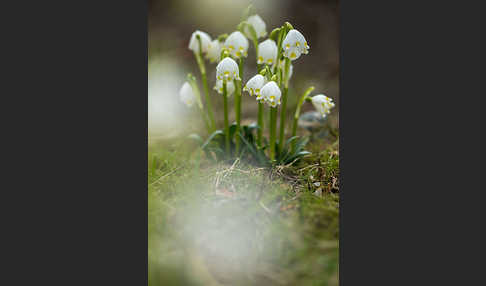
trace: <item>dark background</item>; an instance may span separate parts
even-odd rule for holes
[[[10,71],[3,83],[6,94],[3,103],[4,111],[3,155],[2,199],[4,252],[6,285],[46,282],[50,285],[145,285],[147,280],[147,72],[147,9],[145,1],[84,1],[76,5],[63,2],[5,2],[5,8],[4,69]],[[341,1],[341,88],[340,92],[341,202],[340,285],[482,285],[484,242],[483,169],[479,163],[484,156],[482,105],[484,49],[484,9],[467,4],[459,5],[455,2],[393,1],[347,1]]]

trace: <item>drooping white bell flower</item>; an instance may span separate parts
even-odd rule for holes
[[[244,87],[243,90],[248,92],[251,96],[255,95],[257,96],[257,100],[262,100],[261,95],[261,90],[264,85],[265,85],[266,81],[265,77],[260,74],[257,74],[249,80],[248,81]]]
[[[233,94],[235,90],[235,86],[233,81],[228,81],[226,85],[227,90],[227,94],[228,96]],[[223,94],[223,81],[221,80],[217,80],[215,85],[214,88],[219,94]]]
[[[201,43],[202,45],[201,49],[203,53],[207,52],[209,48],[209,44],[211,43],[211,37],[207,33],[197,30],[193,32],[189,43],[189,49],[196,53],[200,52],[199,51],[199,43],[195,35],[199,35],[201,39]]]
[[[210,43],[208,47],[208,51],[206,55],[206,59],[207,58],[212,62],[219,62],[221,54],[221,50],[223,46],[223,44],[217,39],[216,39],[211,42]]]
[[[289,31],[282,43],[282,45],[284,52],[284,56],[292,60],[295,60],[299,58],[301,54],[307,54],[310,47],[308,46],[307,42],[302,34],[294,29]]]
[[[267,32],[266,31],[266,25],[265,23],[259,15],[252,15],[246,20],[254,29],[256,33],[257,38],[261,38],[266,36]],[[245,27],[245,32],[248,38],[251,38],[251,34],[249,32],[247,27]]]
[[[224,44],[224,45],[228,50],[230,54],[236,58],[247,57],[247,52],[249,45],[248,39],[240,32],[239,31],[235,31],[228,36]]]
[[[280,105],[280,102],[281,92],[276,82],[274,81],[270,81],[263,86],[261,90],[261,95],[263,98],[264,102],[265,102],[272,107],[277,107],[275,106]]]
[[[282,48],[283,47],[285,51],[293,47],[297,47],[300,53],[305,54],[307,54],[310,47],[309,46],[303,35],[298,31],[294,29],[291,29],[287,34],[282,44]]]
[[[270,65],[274,64],[276,61],[278,50],[278,48],[275,42],[276,41],[270,40],[272,39],[267,39],[258,45],[258,49],[257,62],[258,64],[262,64],[264,63]]]
[[[234,79],[241,80],[239,77],[239,70],[238,65],[232,58],[228,57],[227,57],[222,60],[219,63],[216,68],[216,74],[217,80],[221,80],[225,79],[228,81],[233,81]]]
[[[316,109],[321,115],[324,119],[330,112],[330,110],[336,105],[332,102],[332,98],[327,97],[323,94],[318,94],[320,95],[316,95],[311,98],[312,103]]]
[[[188,82],[185,82],[182,86],[179,92],[180,100],[189,107],[191,107],[196,101],[196,97],[191,86]]]

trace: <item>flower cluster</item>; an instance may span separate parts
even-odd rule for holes
[[[310,48],[303,34],[294,28],[290,23],[286,22],[283,26],[273,29],[266,40],[267,28],[265,23],[259,15],[251,15],[239,24],[236,31],[227,34],[223,34],[212,40],[210,35],[197,29],[191,36],[188,48],[194,52],[202,77],[205,95],[204,105],[207,109],[207,115],[203,113],[203,120],[207,122],[208,131],[215,132],[216,127],[207,84],[205,62],[203,58],[216,63],[216,78],[214,89],[218,94],[223,94],[224,128],[226,153],[230,152],[230,136],[234,137],[235,153],[239,152],[239,139],[241,111],[241,99],[242,91],[246,91],[251,96],[255,96],[258,103],[258,132],[256,142],[261,151],[265,149],[263,135],[265,105],[270,107],[270,131],[268,145],[270,161],[275,160],[277,153],[282,151],[285,146],[285,122],[290,79],[293,73],[293,61],[308,53]],[[291,133],[294,138],[301,107],[306,100],[311,101],[316,110],[325,118],[335,105],[331,99],[323,94],[307,97],[313,88],[312,86],[301,96],[295,111],[294,125]],[[179,93],[180,100],[189,107],[197,103],[200,109],[204,109],[195,78],[191,75],[183,85]],[[254,63],[258,69],[258,73],[250,78],[242,88],[241,84],[245,59],[248,55],[250,38],[256,52],[256,58]],[[236,122],[234,132],[230,132],[228,116],[229,112],[228,97],[234,94],[234,111]],[[277,113],[280,107],[280,129],[278,141],[276,137]]]

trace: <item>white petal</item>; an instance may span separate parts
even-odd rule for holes
[[[292,47],[292,48],[285,50],[284,51],[284,56],[288,58],[292,61],[293,61],[299,58],[301,55],[302,54],[300,50],[296,47]]]
[[[239,70],[238,65],[234,60],[229,57],[226,57],[217,65],[216,70],[216,74],[217,80],[221,80],[225,78],[228,80],[226,81],[231,81],[235,79],[240,79],[239,76]]]
[[[294,29],[288,32],[282,44],[284,51],[288,50],[292,48],[297,48],[301,54],[307,54],[308,52],[309,47],[307,41],[306,41],[304,36],[298,31]]]
[[[196,99],[196,98],[192,89],[192,88],[188,82],[185,82],[182,86],[179,92],[180,100],[189,107],[191,107],[194,103]]]
[[[248,39],[240,32],[239,31],[235,31],[228,36],[224,44],[224,47],[226,47],[231,55],[236,58],[246,57],[247,56],[247,52],[249,45]]]
[[[312,103],[318,112],[324,117],[328,114],[330,113],[330,109],[334,108],[334,103],[332,103],[332,99],[322,94],[312,96],[311,101]]]
[[[267,34],[266,29],[266,25],[265,23],[259,15],[253,15],[249,17],[248,16],[247,22],[251,25],[252,25],[256,33],[258,38],[264,37]],[[249,35],[248,31],[247,34]]]
[[[281,92],[278,86],[274,81],[270,81],[262,87],[261,94],[262,97],[264,101],[268,104],[273,107],[277,104],[281,104],[280,103]]]
[[[245,86],[244,90],[248,91],[250,95],[259,95],[261,91],[262,88],[266,82],[265,77],[259,74],[257,74],[249,80]]]
[[[207,58],[212,62],[218,62],[220,58],[221,55],[222,43],[220,42],[216,39],[211,42],[208,47],[208,51],[206,55]]]
[[[259,64],[264,63],[270,65],[274,64],[276,60],[278,51],[278,48],[275,42],[276,41],[270,40],[272,39],[267,39],[258,45],[258,54],[257,61]]]
[[[228,96],[233,94],[235,90],[235,86],[233,81],[228,81],[226,85],[227,89],[227,94]],[[223,94],[223,81],[221,80],[217,80],[214,88],[219,94]]]
[[[197,30],[191,35],[191,37],[188,48],[194,52],[199,52],[199,48],[198,39],[197,41],[196,35],[200,35],[202,47],[201,48],[203,53],[207,53],[209,46],[211,42],[211,38],[207,33]]]

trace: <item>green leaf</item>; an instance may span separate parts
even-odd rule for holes
[[[203,149],[205,149],[208,145],[211,142],[219,135],[224,135],[224,132],[221,130],[217,130],[212,133],[201,147]]]
[[[290,138],[286,141],[286,146],[290,146],[291,142],[292,143],[300,137],[298,136],[294,136]]]

